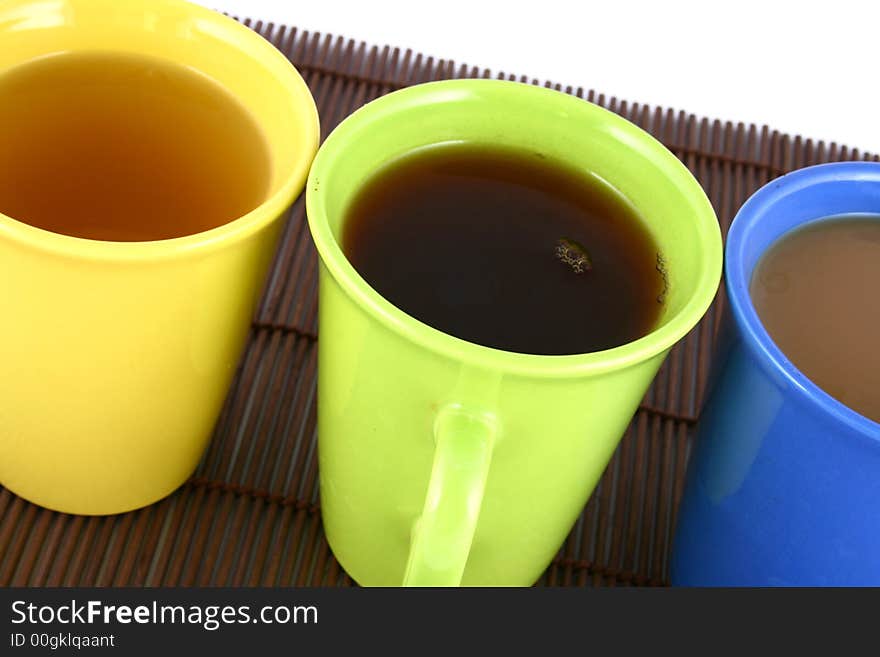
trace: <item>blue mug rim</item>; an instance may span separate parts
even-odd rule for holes
[[[850,408],[827,393],[809,379],[791,363],[772,339],[760,320],[749,295],[750,271],[746,271],[744,254],[754,230],[760,230],[760,218],[772,209],[779,200],[813,186],[838,181],[865,181],[880,185],[880,162],[853,161],[822,164],[799,169],[767,183],[752,195],[738,211],[728,232],[725,250],[724,273],[729,305],[742,334],[744,343],[756,354],[759,364],[798,396],[801,401],[816,407],[829,416],[880,444],[880,424]],[[788,232],[786,230],[771,241],[771,245]],[[817,215],[817,221],[828,215]]]

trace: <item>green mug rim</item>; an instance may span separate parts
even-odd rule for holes
[[[552,89],[511,81],[484,79],[457,79],[419,84],[390,93],[364,105],[340,123],[327,138],[313,161],[306,187],[306,207],[310,230],[320,257],[329,272],[355,303],[390,330],[435,353],[480,367],[533,376],[583,376],[622,369],[659,355],[674,345],[698,323],[712,302],[719,286],[722,266],[722,248],[719,222],[703,189],[685,165],[654,137],[622,117],[587,101]],[[505,93],[534,95],[537,104],[548,103],[587,115],[592,114],[630,142],[637,142],[643,152],[653,159],[698,211],[694,221],[698,242],[692,246],[699,251],[699,278],[693,294],[679,311],[646,336],[607,350],[571,355],[542,355],[511,352],[472,343],[436,329],[416,319],[384,298],[366,282],[350,263],[333,235],[326,209],[325,199],[328,189],[321,181],[337,160],[343,158],[352,136],[366,123],[414,104],[425,104],[433,95],[442,96],[456,91],[477,94],[483,91],[496,94],[500,88]]]

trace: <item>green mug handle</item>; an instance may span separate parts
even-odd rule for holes
[[[442,408],[434,422],[435,452],[424,508],[415,524],[403,585],[411,587],[444,586],[460,586],[481,509],[494,444],[498,433],[495,416],[470,412],[455,404]]]

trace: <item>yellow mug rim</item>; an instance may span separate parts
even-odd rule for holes
[[[177,257],[198,250],[205,250],[233,243],[254,234],[273,221],[293,200],[306,181],[311,161],[318,147],[320,134],[318,111],[308,86],[293,64],[276,48],[259,34],[235,20],[210,9],[177,0],[159,0],[166,5],[187,5],[187,11],[193,18],[214,23],[236,44],[242,44],[249,50],[258,54],[260,63],[269,70],[289,96],[298,116],[302,117],[304,138],[299,155],[290,171],[284,176],[282,184],[258,206],[249,212],[212,229],[193,234],[164,240],[125,242],[95,240],[56,233],[30,225],[0,212],[0,237],[9,238],[43,251],[85,259],[108,261],[131,261],[156,260]]]

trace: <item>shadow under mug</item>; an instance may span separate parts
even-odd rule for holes
[[[358,110],[332,133],[315,158],[307,186],[307,218],[320,256],[319,425],[319,463],[323,520],[329,543],[345,570],[361,585],[530,585],[548,564],[583,507],[668,350],[700,320],[717,290],[722,263],[718,222],[702,189],[684,166],[654,138],[625,120],[583,100],[544,88],[494,80],[456,80],[419,85],[387,95]],[[356,272],[338,245],[347,209],[358,189],[382,165],[416,149],[452,141],[511,147],[597,174],[615,187],[637,208],[668,266],[669,289],[658,327],[644,338],[603,352],[566,356],[524,355],[483,347],[440,332],[412,318],[379,295]]]
[[[766,184],[745,203],[732,222],[726,245],[726,288],[729,300],[718,341],[705,407],[702,412],[677,523],[671,566],[672,584],[722,586],[880,585],[880,425],[844,406],[807,379],[781,352],[762,325],[749,296],[749,286],[753,270],[766,250],[788,231],[824,217],[852,213],[880,215],[880,163],[852,162],[820,165],[799,170]]]
[[[208,441],[231,381],[289,205],[300,192],[318,141],[318,116],[307,86],[285,57],[259,35],[219,13],[177,0],[10,0],[0,5],[0,72],[38,57],[61,52],[97,51],[144,54],[194,68],[220,83],[249,110],[266,137],[273,172],[266,201],[247,215],[203,233],[163,241],[115,243],[52,234],[0,214],[0,483],[23,498],[55,510],[83,514],[116,514],[152,503],[177,488],[194,470]]]

